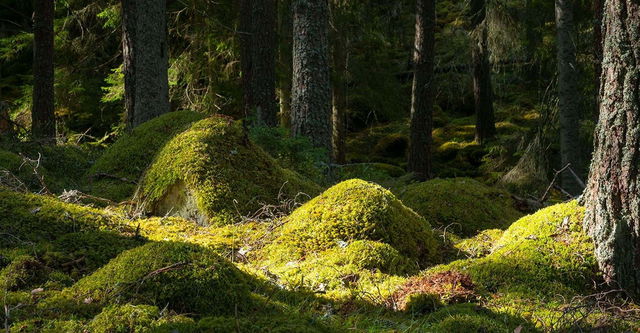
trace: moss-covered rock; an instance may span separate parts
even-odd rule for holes
[[[230,263],[209,250],[193,245],[174,242],[159,242],[147,244],[124,252],[91,275],[84,278],[62,293],[64,297],[70,298],[78,304],[95,304],[100,305],[127,302],[155,305],[183,312],[207,314],[229,314],[248,305],[249,295],[245,279],[239,270]]]
[[[131,197],[136,189],[136,183],[164,145],[177,134],[185,130],[190,124],[203,118],[201,114],[189,111],[179,111],[165,114],[149,121],[136,128],[130,133],[125,134],[106,150],[85,175],[91,180],[91,193],[97,196],[110,199],[114,201],[122,201]]]
[[[354,164],[349,164],[335,167],[335,171],[336,177],[340,180],[345,180],[357,178],[368,181],[382,184],[388,182],[394,178],[400,177],[406,174],[405,170],[399,167],[393,165],[382,163],[358,163]]]
[[[287,218],[278,238],[268,248],[282,253],[290,258],[303,257],[308,253],[319,252],[358,240],[372,240],[388,244],[405,256],[423,263],[431,262],[435,257],[436,242],[428,222],[406,207],[389,191],[375,184],[356,179],[337,184],[296,210]]]
[[[155,322],[160,315],[158,308],[154,306],[125,304],[120,306],[111,306],[107,307],[90,322],[88,327],[91,332],[100,333],[135,333],[150,332]]]
[[[434,227],[445,228],[449,231],[463,236],[469,236],[486,229],[504,228],[523,215],[514,208],[514,203],[508,193],[485,185],[475,180],[468,178],[453,178],[451,179],[436,179],[421,183],[412,184],[398,191],[404,204],[413,209],[434,225]]]
[[[15,257],[9,265],[0,270],[0,295],[4,295],[5,292],[11,290],[16,290],[22,288],[31,286],[36,282],[42,282],[44,276],[46,276],[43,264],[31,256],[25,255]]]
[[[158,215],[176,215],[195,220],[203,224],[221,225],[237,221],[241,215],[246,215],[256,211],[264,204],[277,204],[279,200],[295,198],[299,193],[316,194],[319,189],[316,185],[293,172],[282,168],[269,156],[258,147],[252,144],[245,135],[241,124],[220,116],[215,116],[195,123],[184,132],[176,136],[163,147],[144,176],[140,189],[140,198],[145,201],[152,212]]]
[[[474,258],[481,257],[489,254],[496,243],[503,235],[504,231],[499,229],[489,229],[483,231],[472,237],[455,242],[454,247],[463,253],[463,255]]]

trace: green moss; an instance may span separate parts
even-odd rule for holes
[[[328,327],[310,318],[298,315],[279,315],[281,316],[236,318],[230,317],[212,317],[204,318],[198,322],[197,327],[198,332],[258,332],[281,333],[311,333],[336,332],[337,330]]]
[[[16,290],[22,288],[31,286],[35,283],[42,282],[43,278],[45,276],[43,264],[31,256],[24,255],[13,259],[11,263],[0,271],[0,295],[4,295],[7,290]]]
[[[335,170],[336,175],[339,180],[346,180],[356,178],[378,183],[384,183],[388,182],[394,178],[402,176],[406,174],[405,170],[399,167],[393,165],[382,163],[359,163],[357,164],[349,164],[341,166],[337,166]]]
[[[443,306],[439,295],[422,293],[417,294],[412,294],[407,297],[406,304],[406,309],[405,311],[413,315],[418,315],[430,313],[434,311]]]
[[[504,231],[499,229],[489,229],[483,231],[476,235],[470,238],[464,239],[455,243],[454,247],[462,252],[465,256],[475,258],[484,256],[490,253],[495,244],[503,235]]]
[[[296,210],[286,219],[286,223],[279,231],[279,236],[269,248],[276,251],[284,252],[288,258],[301,257],[306,254],[338,247],[340,242],[348,243],[358,240],[373,240],[389,244],[404,256],[426,263],[434,259],[436,243],[428,222],[406,207],[391,192],[375,184],[356,179],[343,182],[332,187]]]
[[[150,332],[153,325],[160,315],[158,308],[154,306],[142,305],[135,305],[128,304],[120,306],[108,306],[89,323],[88,328],[91,332],[100,333],[137,333]]]
[[[482,230],[500,228],[505,228],[522,215],[514,208],[514,203],[508,193],[488,186],[469,178],[454,178],[452,179],[436,179],[421,183],[412,184],[398,191],[404,204],[413,209],[436,227],[444,228],[448,231],[464,236],[473,235]]]
[[[503,324],[493,319],[478,315],[455,315],[445,319],[433,327],[433,332],[452,333],[483,332],[484,333],[501,333],[510,332],[510,330]]]
[[[31,243],[53,240],[64,234],[82,231],[113,230],[120,230],[124,226],[120,218],[114,215],[95,209],[62,202],[52,197],[37,195],[16,193],[0,187],[0,230],[4,231],[0,235],[0,248],[19,246],[27,246]]]
[[[92,180],[91,187],[91,193],[97,196],[106,198],[116,201],[126,200],[134,194],[136,186],[133,182],[138,181],[157,154],[170,139],[187,128],[192,122],[202,119],[202,115],[198,113],[189,111],[179,111],[166,114],[147,122],[136,128],[130,133],[124,135],[108,148],[89,170],[86,176]],[[106,174],[128,180],[124,181],[100,176]]]
[[[384,273],[397,274],[401,274],[412,271],[415,271],[416,267],[407,258],[402,255],[395,248],[388,244],[369,240],[358,240],[349,244],[343,249],[336,249],[336,253],[332,255],[336,260],[337,263],[354,265],[361,269],[378,269]]]
[[[259,148],[251,143],[244,134],[241,124],[219,116],[215,116],[195,123],[190,128],[167,143],[159,153],[145,175],[141,187],[141,197],[155,214],[162,215],[169,213],[197,220],[203,224],[221,225],[237,221],[241,215],[253,213],[264,204],[278,204],[278,200],[293,199],[299,193],[315,194],[318,190],[317,185],[305,180],[296,173],[279,167],[275,161]]]
[[[247,305],[248,293],[246,283],[241,273],[230,263],[208,250],[194,245],[172,242],[148,243],[147,244],[124,252],[93,274],[79,281],[72,287],[62,293],[71,297],[78,303],[93,304],[106,304],[120,302],[130,302],[166,306],[179,312],[228,314]]]

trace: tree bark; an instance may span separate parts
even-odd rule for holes
[[[581,147],[579,137],[580,115],[580,93],[577,86],[579,73],[577,69],[574,20],[573,16],[574,0],[555,0],[556,23],[558,84],[558,90],[560,129],[560,146],[562,167],[570,163],[572,167],[578,174],[582,174]],[[561,175],[562,187],[570,193],[576,195],[581,193],[582,189],[571,173],[566,172]]]
[[[330,2],[332,16],[332,20],[330,37],[332,49],[332,62],[333,74],[332,78],[333,108],[332,116],[334,161],[338,164],[346,164],[346,128],[348,96],[347,78],[348,74],[349,46],[349,22],[341,15],[346,9],[340,6],[341,2],[334,0]]]
[[[122,0],[123,46],[126,118],[127,126],[131,129],[170,110],[168,90],[168,59],[166,9],[166,0]]]
[[[417,0],[416,13],[415,43],[413,56],[414,66],[414,73],[412,93],[412,101],[410,121],[410,142],[408,164],[408,171],[413,173],[418,180],[425,180],[431,177],[431,157],[433,98],[433,80],[434,60],[435,0]]]
[[[331,95],[328,40],[328,0],[293,0],[293,65],[292,96],[292,133],[296,136],[305,136],[309,138],[315,147],[326,148],[328,160],[332,158]]]
[[[292,13],[292,0],[283,0],[278,2],[280,6],[278,10],[279,14],[279,19],[278,26],[279,32],[278,36],[279,40],[278,67],[278,96],[280,103],[280,122],[283,127],[287,128],[291,128],[291,97],[293,72],[292,67],[293,30]]]
[[[252,58],[253,74],[252,72],[253,107],[256,111],[256,117],[261,125],[271,126],[272,127],[277,126],[278,122],[277,116],[278,110],[275,91],[276,75],[277,31],[276,32],[277,24],[277,7],[276,0],[261,0],[259,1],[254,1],[253,10]]]
[[[594,77],[597,96],[596,99],[596,104],[594,110],[594,119],[598,118],[600,98],[599,94],[600,88],[600,80],[602,72],[602,60],[603,56],[602,33],[603,5],[603,0],[594,0],[593,2],[594,20],[594,50],[594,70],[595,74]]]
[[[32,134],[34,139],[39,139],[50,140],[55,138],[56,133],[55,126],[54,103],[54,29],[53,25],[54,15],[54,0],[35,0],[34,5],[34,26],[33,30],[34,34],[33,73],[34,78],[33,87],[32,124]]]
[[[589,178],[584,197],[586,207],[585,228],[595,243],[595,254],[606,281],[625,289],[636,299],[640,299],[640,3],[634,0],[606,0],[604,4],[603,26],[603,55],[600,97],[599,121],[595,133],[595,149],[591,165]]]
[[[486,0],[471,0],[471,20],[473,29],[476,33],[476,38],[472,38],[472,51],[473,83],[475,110],[476,116],[475,139],[478,143],[483,144],[488,140],[493,138],[496,132],[494,116],[492,84],[491,81],[491,68],[489,60],[489,54],[487,38],[488,32],[485,20],[486,16]]]
[[[253,29],[252,30],[253,24],[252,20],[253,12],[253,0],[239,0],[239,28],[238,37],[240,58],[241,76],[241,82],[243,105],[242,105],[245,117],[251,116],[252,110],[253,100],[252,91],[252,79],[253,67],[252,63],[253,59],[251,48]]]

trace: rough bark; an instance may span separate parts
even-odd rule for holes
[[[53,25],[54,15],[54,1],[50,0],[36,0],[34,3],[34,25],[33,74],[34,78],[33,85],[32,126],[32,134],[35,139],[42,139],[49,140],[55,138],[54,93],[54,29]]]
[[[261,125],[271,126],[272,127],[278,124],[275,85],[276,81],[276,72],[277,34],[276,36],[277,7],[276,0],[262,0],[253,2],[253,23],[254,29],[252,35],[252,64],[253,68],[252,81],[253,108],[256,112],[256,117]]]
[[[560,150],[562,167],[570,163],[575,171],[582,174],[581,147],[579,138],[580,114],[580,95],[577,84],[578,80],[575,39],[575,28],[573,15],[574,7],[574,0],[555,0],[557,51],[558,85],[558,97],[560,128]],[[583,190],[571,173],[566,172],[561,175],[562,187],[572,194],[577,195]]]
[[[333,110],[332,114],[333,132],[333,141],[334,159],[337,164],[344,164],[346,161],[346,120],[347,98],[347,81],[348,59],[347,42],[346,37],[343,36],[341,31],[337,31],[333,44],[333,51],[332,55],[334,72],[333,89]]]
[[[292,79],[293,74],[292,65],[293,30],[292,15],[292,4],[291,0],[283,0],[279,2],[279,17],[278,28],[279,32],[278,36],[279,40],[278,67],[278,96],[280,103],[280,124],[286,128],[291,128],[291,101]]]
[[[603,55],[602,44],[602,32],[603,0],[593,0],[594,22],[594,46],[593,50],[594,54],[594,70],[595,74],[594,76],[596,91],[598,94],[596,97],[596,104],[594,110],[594,118],[598,119],[600,96],[599,97],[600,83],[600,79],[602,72],[602,59]]]
[[[605,278],[609,283],[622,287],[638,300],[640,296],[640,40],[640,3],[635,0],[605,0],[604,5],[603,26],[603,55],[600,97],[601,97],[599,119],[595,133],[595,149],[591,165],[590,174],[584,197],[586,207],[585,228],[593,239],[595,244],[595,254]]]
[[[241,83],[244,115],[247,116],[251,115],[253,102],[252,91],[252,77],[253,67],[252,63],[253,59],[251,49],[253,25],[252,23],[253,7],[253,0],[239,0],[239,27],[238,38],[240,58],[241,76]]]
[[[494,116],[492,84],[491,81],[491,68],[489,60],[489,52],[487,38],[488,32],[485,20],[486,14],[486,0],[471,0],[471,18],[472,26],[475,31],[475,38],[471,38],[473,42],[472,49],[473,84],[476,119],[475,139],[478,143],[483,144],[488,140],[494,137],[496,132]]]
[[[424,180],[431,176],[431,154],[433,99],[434,41],[435,19],[435,0],[417,0],[416,11],[416,21],[414,55],[413,54],[414,70],[410,127],[410,142],[408,164],[408,171],[414,173],[417,179]]]
[[[168,80],[168,59],[166,9],[166,0],[122,0],[123,46],[126,120],[128,127],[132,129],[145,122],[169,111]]]
[[[309,137],[314,146],[327,149],[329,160],[332,155],[331,102],[331,93],[328,40],[328,0],[293,0],[293,69],[292,92],[292,133],[296,136],[304,136]]]

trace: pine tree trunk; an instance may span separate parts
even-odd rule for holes
[[[279,40],[278,67],[278,96],[280,103],[280,122],[284,128],[291,128],[291,102],[292,80],[293,73],[292,66],[293,31],[292,12],[292,0],[279,0],[279,21],[278,25],[279,32],[278,36]]]
[[[596,104],[594,110],[594,119],[598,119],[600,95],[599,97],[600,85],[600,80],[602,72],[602,60],[603,56],[602,43],[602,30],[603,0],[594,0],[593,4],[593,8],[595,20],[594,25],[594,62],[594,69],[595,75],[594,75],[596,91],[597,94],[596,99]]]
[[[573,170],[582,174],[581,147],[579,138],[580,114],[580,93],[577,86],[578,80],[574,26],[573,12],[574,0],[555,0],[555,7],[556,16],[557,48],[558,90],[560,129],[560,146],[562,167],[570,163]],[[570,172],[564,172],[561,176],[562,187],[571,194],[578,195],[583,190]]]
[[[276,102],[275,88],[276,78],[276,60],[277,46],[276,23],[277,9],[276,0],[261,0],[254,2],[253,15],[253,22],[254,28],[252,36],[252,64],[253,68],[252,79],[253,101],[258,121],[263,125],[274,127],[278,124],[277,114],[278,110]]]
[[[124,71],[125,83],[125,101],[127,124],[130,129],[170,111],[168,91],[168,60],[167,37],[166,6],[166,0],[122,0],[123,44]]]
[[[331,92],[328,43],[328,0],[293,0],[293,65],[292,96],[292,133],[296,136],[304,136],[309,137],[314,146],[327,149],[328,159],[332,158],[331,97]]]
[[[634,0],[606,0],[604,4],[603,26],[603,55],[600,97],[601,97],[599,119],[595,133],[595,149],[591,165],[590,174],[584,197],[586,207],[585,228],[593,239],[595,244],[595,254],[606,280],[625,289],[636,299],[640,298],[640,43],[640,3]]]
[[[346,161],[346,120],[347,98],[347,81],[346,83],[348,57],[346,37],[342,35],[344,31],[338,31],[333,42],[333,54],[332,52],[334,74],[333,87],[333,111],[332,115],[333,129],[333,141],[334,159],[337,164],[344,164]]]
[[[50,0],[36,0],[34,3],[34,35],[33,74],[34,78],[33,87],[32,124],[32,134],[35,139],[39,139],[50,140],[55,138],[54,93],[54,29],[53,25],[54,15],[54,1]]]
[[[489,60],[489,54],[487,38],[487,26],[485,22],[486,12],[486,4],[485,0],[473,0],[471,3],[471,21],[474,30],[478,30],[477,38],[472,38],[473,41],[472,52],[474,98],[476,118],[475,139],[478,143],[483,144],[488,140],[493,138],[496,132],[494,116],[492,84],[491,81],[491,68]]]
[[[431,175],[432,116],[434,99],[433,90],[435,13],[435,0],[417,0],[416,11],[416,20],[415,43],[413,59],[414,63],[414,71],[410,127],[410,143],[408,163],[408,171],[413,173],[417,179],[423,180],[428,179]]]
[[[253,29],[252,14],[253,16],[253,0],[239,0],[239,28],[238,37],[240,58],[241,76],[241,84],[243,101],[243,105],[242,105],[245,117],[251,116],[252,111],[253,100],[252,91],[252,79],[253,67],[252,63],[253,59],[251,48]]]

